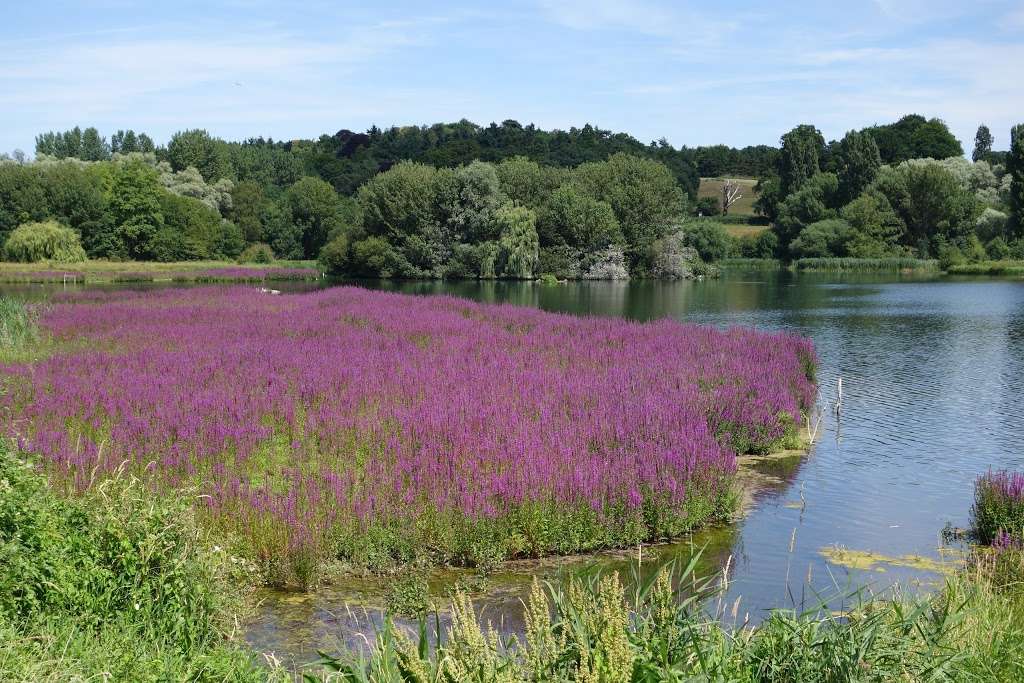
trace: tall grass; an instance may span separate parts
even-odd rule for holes
[[[246,585],[246,566],[213,546],[197,528],[189,508],[178,500],[156,500],[136,482],[121,478],[94,487],[81,496],[65,498],[54,493],[32,467],[11,453],[5,439],[0,445],[0,681],[75,680],[160,681],[177,680],[264,680],[269,673],[258,667],[252,654],[228,641],[244,598],[239,587]]]
[[[968,570],[950,579],[941,591],[928,599],[871,599],[861,591],[851,596],[853,608],[836,614],[822,606],[806,612],[776,610],[758,627],[744,625],[722,626],[721,614],[710,614],[703,608],[715,591],[711,583],[693,577],[694,562],[679,571],[670,565],[632,591],[626,591],[617,574],[573,577],[564,588],[535,582],[525,610],[525,638],[502,638],[476,616],[467,597],[455,596],[450,627],[441,632],[438,622],[422,621],[416,640],[387,621],[368,655],[326,656],[306,679],[380,683],[390,681],[729,681],[787,682],[1021,680],[1024,670],[1024,611],[1019,593],[997,590],[985,572]]]
[[[35,349],[40,340],[35,310],[21,302],[7,297],[0,297],[0,363],[12,363],[27,360]]]
[[[951,265],[946,272],[951,274],[970,275],[1018,276],[1024,276],[1024,261],[1018,260],[1003,260],[999,261],[987,261],[976,263],[971,263]]]
[[[829,258],[804,258],[796,260],[793,265],[797,271],[898,271],[905,270],[930,271],[938,269],[938,261],[903,257],[885,258],[851,258],[831,257]]]

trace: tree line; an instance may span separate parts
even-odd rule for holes
[[[993,152],[991,131],[983,125],[979,128],[971,161],[964,158],[962,147],[940,120],[910,115],[893,124],[850,131],[840,140],[827,143],[814,125],[799,125],[781,137],[776,168],[759,180],[757,210],[770,220],[778,241],[778,256],[783,258],[830,257],[871,258],[905,256],[942,259],[949,263],[970,260],[1024,258],[1024,218],[1021,199],[1024,194],[1024,125],[1013,127],[1009,152]]]
[[[644,145],[632,137],[586,126],[565,131],[544,131],[512,121],[481,127],[469,122],[339,133],[314,140],[225,142],[199,129],[180,131],[160,147],[147,134],[124,129],[105,139],[95,128],[43,133],[37,139],[35,162],[19,157],[0,163],[0,244],[14,240],[7,258],[48,257],[46,244],[61,245],[60,254],[75,254],[75,240],[90,258],[157,260],[222,259],[320,259],[332,272],[399,277],[531,277],[548,272],[563,277],[681,277],[701,273],[702,263],[730,256],[797,258],[805,256],[1003,258],[1021,251],[1022,127],[1015,127],[1009,152],[993,152],[991,131],[979,128],[972,162],[942,121],[911,114],[892,124],[868,127],[827,143],[814,125],[800,125],[781,137],[780,146],[673,148],[664,141]],[[713,220],[694,218],[708,208],[695,201],[697,181],[704,174],[759,176],[757,209],[773,226],[756,238],[734,240]]]

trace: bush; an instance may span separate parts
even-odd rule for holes
[[[671,280],[692,279],[709,273],[696,248],[686,245],[686,235],[680,231],[655,242],[652,248],[651,267],[651,276],[655,278]]]
[[[72,229],[51,220],[49,221],[23,224],[11,232],[4,245],[4,258],[10,261],[27,262],[52,261],[62,263],[86,261],[86,255],[80,241],[79,235]]]
[[[777,234],[771,230],[764,230],[755,236],[753,235],[740,238],[737,242],[737,248],[740,257],[752,259],[773,259],[777,257],[779,250],[779,240]]]
[[[709,263],[721,260],[729,256],[733,249],[733,239],[719,222],[704,220],[699,220],[687,223],[682,227],[684,244],[696,249],[702,260]]]
[[[601,251],[585,256],[583,264],[584,271],[581,278],[588,280],[628,280],[630,276],[626,264],[624,252],[620,246],[612,246]]]
[[[699,197],[696,202],[694,212],[696,216],[710,217],[717,216],[721,213],[721,207],[719,201],[716,197],[707,196]]]
[[[78,497],[65,499],[52,494],[43,478],[0,443],[0,679],[204,680],[208,678],[257,681],[261,676],[247,654],[227,644],[224,636],[241,601],[237,585],[253,578],[237,572],[231,558],[225,552],[210,548],[181,497],[171,500],[156,499],[137,482],[111,481]]]
[[[273,251],[269,245],[260,242],[252,244],[243,250],[237,259],[239,263],[270,264],[276,259]]]
[[[827,219],[807,225],[790,244],[790,254],[795,258],[817,258],[847,255],[847,245],[854,235],[850,226],[846,221],[838,219]]]
[[[319,257],[319,263],[324,272],[333,275],[342,275],[348,273],[349,261],[349,242],[347,236],[343,234],[339,234],[326,244],[321,250]]]
[[[577,279],[581,277],[581,252],[573,247],[563,246],[540,248],[537,272],[551,274],[560,279]]]

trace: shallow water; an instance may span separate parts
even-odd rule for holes
[[[820,357],[821,403],[835,402],[837,377],[843,379],[843,408],[839,417],[826,409],[816,445],[806,458],[761,464],[760,469],[775,475],[761,489],[746,517],[732,528],[707,532],[676,546],[643,551],[645,555],[689,557],[691,545],[705,546],[704,571],[729,564],[728,606],[740,597],[739,618],[759,619],[771,608],[815,604],[817,594],[834,599],[845,588],[866,583],[880,590],[894,583],[934,582],[936,575],[906,566],[884,565],[865,572],[830,563],[820,552],[832,545],[890,556],[915,555],[939,558],[940,530],[947,524],[967,526],[974,479],[989,468],[1024,468],[1024,281],[983,279],[904,279],[897,276],[800,274],[770,271],[729,271],[722,280],[691,283],[573,283],[551,286],[528,283],[377,283],[367,285],[417,293],[447,294],[579,314],[622,316],[642,320],[664,317],[723,326],[739,324],[812,336]],[[357,646],[379,620],[379,613],[350,605],[381,602],[379,585],[349,584],[306,595],[269,591],[247,636],[255,647],[298,662],[316,658],[316,648],[335,649],[342,643]],[[518,602],[533,573],[557,577],[560,568],[595,561],[587,558],[554,562],[524,563],[492,577],[479,603],[486,616],[517,631]],[[599,564],[626,569],[636,553],[597,557]],[[435,576],[434,590],[443,592],[442,583],[466,576],[449,572]]]

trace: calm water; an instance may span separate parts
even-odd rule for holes
[[[413,293],[442,293],[579,314],[619,316],[642,320],[666,317],[721,326],[746,325],[768,330],[785,330],[813,337],[820,357],[821,403],[833,403],[838,376],[843,380],[843,410],[839,418],[827,410],[817,442],[809,456],[768,467],[776,477],[761,490],[747,516],[732,528],[701,535],[692,542],[704,546],[708,567],[730,565],[729,604],[741,597],[740,620],[748,611],[754,620],[773,607],[798,605],[815,591],[834,597],[845,587],[867,583],[881,590],[896,581],[910,585],[935,576],[899,565],[885,565],[885,571],[858,571],[829,563],[819,551],[836,546],[894,556],[911,554],[937,557],[943,525],[967,526],[974,479],[988,468],[1024,468],[1024,282],[989,280],[901,280],[895,277],[795,275],[787,272],[732,272],[720,281],[692,283],[578,283],[547,287],[529,283],[411,283],[376,285]],[[315,648],[356,642],[378,616],[345,605],[380,596],[376,586],[346,585],[311,595],[269,593],[248,637],[256,647],[299,659],[315,658]],[[558,564],[525,565],[492,580],[489,594],[480,601],[489,617],[516,631],[518,598],[532,573],[554,574]],[[662,555],[689,555],[689,545],[659,550]],[[604,558],[603,564],[624,566],[628,559]],[[451,575],[438,575],[437,590]]]

